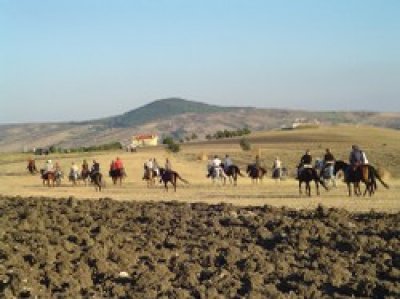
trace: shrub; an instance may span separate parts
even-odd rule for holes
[[[167,148],[172,152],[176,153],[180,151],[180,145],[175,143],[170,143]]]
[[[245,138],[242,138],[240,141],[240,147],[243,149],[241,150],[248,151],[251,149],[251,145],[249,141]]]

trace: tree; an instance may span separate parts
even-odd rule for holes
[[[163,144],[167,144],[167,145],[175,143],[174,142],[174,141],[172,137],[170,136],[168,136],[164,138],[162,142]]]
[[[240,147],[243,149],[241,150],[248,151],[251,149],[251,145],[249,141],[245,138],[242,138],[240,141]]]

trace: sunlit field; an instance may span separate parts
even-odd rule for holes
[[[43,186],[39,175],[31,176],[26,169],[27,159],[34,156],[27,154],[2,154],[0,158],[1,167],[0,176],[0,195],[45,196],[54,198],[69,197],[97,199],[101,197],[107,197],[119,200],[150,201],[169,201],[218,203],[223,202],[239,205],[262,205],[287,206],[293,208],[314,208],[320,204],[330,207],[344,208],[353,211],[366,211],[370,210],[395,212],[400,210],[400,182],[398,178],[400,159],[398,154],[400,147],[400,131],[392,130],[360,127],[339,126],[286,132],[281,131],[252,134],[249,139],[253,149],[245,152],[241,149],[237,139],[219,140],[214,142],[182,144],[180,153],[172,154],[163,147],[143,148],[134,153],[130,153],[122,151],[66,154],[54,154],[47,156],[35,156],[37,168],[41,168],[47,158],[60,163],[64,173],[64,178],[60,187],[51,188]],[[326,147],[330,147],[337,159],[347,159],[350,147],[354,143],[359,144],[367,153],[371,163],[384,171],[384,179],[390,186],[389,191],[379,184],[377,193],[372,197],[347,197],[347,186],[339,178],[337,188],[331,188],[328,192],[320,188],[321,196],[316,196],[315,187],[312,183],[312,197],[299,196],[298,183],[294,178],[295,166],[306,148],[311,149],[314,158],[323,156]],[[154,156],[162,167],[167,157],[172,161],[172,168],[190,182],[189,186],[179,182],[176,194],[171,187],[167,193],[163,186],[157,182],[156,187],[148,188],[146,182],[142,180],[144,162]],[[228,182],[226,186],[219,182],[213,184],[211,180],[206,178],[207,157],[211,158],[216,153],[222,158],[225,154],[229,154],[245,176],[238,179],[238,186],[235,187]],[[100,194],[92,185],[86,186],[82,183],[73,187],[67,177],[72,161],[80,165],[85,158],[91,165],[93,158],[99,162],[107,185]],[[267,177],[259,184],[252,183],[245,173],[246,164],[252,163],[256,154],[260,155],[268,172]],[[112,184],[111,179],[108,175],[109,163],[118,156],[123,160],[127,175],[121,186]],[[276,181],[271,178],[271,166],[275,156],[279,156],[285,166],[289,169],[290,177],[283,181]]]

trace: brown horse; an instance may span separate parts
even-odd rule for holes
[[[250,178],[251,178],[253,183],[257,183],[260,181],[262,181],[263,177],[267,174],[267,170],[265,168],[261,167],[257,167],[253,164],[249,164],[247,167],[246,173],[247,173]]]
[[[89,169],[85,168],[82,168],[80,176],[80,178],[84,183],[86,187],[88,185],[86,184],[90,181],[91,177],[90,179],[90,173]]]
[[[54,187],[56,182],[56,176],[55,172],[51,171],[46,173],[44,169],[42,169],[40,170],[42,181],[43,179],[43,186],[45,186],[47,184],[48,187]]]
[[[163,182],[165,187],[166,191],[168,191],[168,187],[167,185],[169,181],[173,186],[174,188],[175,193],[176,192],[177,178],[186,184],[189,184],[189,182],[181,177],[177,172],[173,171],[167,171],[163,168],[160,168],[160,178],[161,176],[160,182]]]
[[[37,173],[38,172],[35,164],[35,160],[31,159],[28,162],[27,168],[30,174],[31,173],[33,175]]]

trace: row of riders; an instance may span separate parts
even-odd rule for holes
[[[365,152],[360,149],[357,145],[353,145],[349,157],[349,163],[340,160],[336,160],[330,149],[326,149],[323,159],[317,158],[313,166],[311,153],[308,149],[301,158],[297,168],[297,178],[299,182],[299,192],[302,193],[301,184],[306,183],[306,193],[311,196],[311,191],[310,182],[314,180],[317,194],[319,194],[319,185],[321,185],[327,190],[327,186],[330,181],[335,188],[336,185],[336,175],[339,171],[343,171],[344,175],[344,180],[347,184],[350,197],[351,196],[351,184],[356,195],[361,195],[360,182],[364,183],[366,187],[364,195],[368,192],[371,196],[377,188],[376,180],[379,180],[387,189],[388,186],[381,178],[375,168],[369,164]],[[144,163],[144,169],[143,180],[147,181],[148,186],[154,185],[156,177],[160,179],[160,183],[164,182],[165,187],[168,191],[167,184],[169,181],[176,191],[176,183],[178,179],[185,183],[189,183],[176,172],[172,170],[171,161],[167,158],[163,167],[161,167],[155,158],[151,158]],[[236,185],[238,176],[243,176],[240,171],[239,167],[234,164],[230,156],[226,155],[223,161],[216,154],[213,159],[208,161],[207,170],[207,178],[211,178],[214,180],[221,179],[225,183],[227,178]],[[104,184],[100,170],[100,164],[94,160],[90,170],[88,163],[84,159],[80,173],[78,165],[72,163],[69,175],[69,179],[75,184],[80,179],[86,182],[90,180],[100,190]],[[48,160],[40,171],[43,179],[43,183],[59,182],[62,176],[62,172],[58,163],[53,164],[51,160]],[[249,176],[254,180],[262,179],[267,172],[266,168],[262,164],[260,157],[256,155],[254,163],[248,165],[246,171]],[[119,179],[121,185],[122,178],[127,176],[121,159],[118,156],[110,165],[109,174],[115,185]],[[272,177],[276,179],[280,179],[287,176],[287,169],[283,167],[279,157],[276,157],[272,166]],[[28,163],[28,170],[32,173],[36,172],[35,160],[31,159]]]

